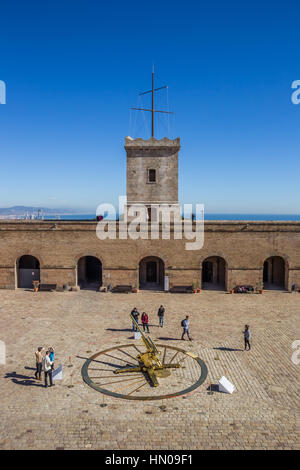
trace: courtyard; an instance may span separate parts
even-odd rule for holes
[[[76,292],[34,292],[24,289],[0,291],[0,340],[6,344],[6,365],[0,365],[1,414],[0,427],[0,449],[234,449],[299,449],[299,367],[292,360],[293,352],[292,343],[300,338],[300,325],[299,316],[300,294],[281,291],[267,291],[262,294],[231,294],[215,291],[203,291],[199,294],[175,294],[145,291],[134,294],[115,294],[84,290]],[[81,368],[87,358],[103,349],[134,342],[128,313],[135,307],[149,314],[151,338],[158,343],[182,348],[198,355],[207,365],[208,375],[204,383],[191,394],[162,401],[128,401],[105,396],[87,386],[81,378]],[[46,347],[53,346],[55,350],[55,365],[63,364],[63,381],[55,381],[56,387],[44,389],[43,383],[34,379],[35,363],[34,353],[39,345]],[[232,395],[217,392],[216,385],[224,374],[237,388]],[[190,329],[193,341],[181,341],[181,321],[187,313],[190,317]],[[250,352],[244,350],[242,330],[247,322],[250,326],[252,336]],[[157,308],[162,304],[166,310],[164,329],[158,327]],[[143,348],[141,339],[134,343]],[[209,393],[211,384],[213,393]]]

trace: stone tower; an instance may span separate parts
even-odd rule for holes
[[[143,204],[147,207],[148,214],[148,218],[154,220],[155,216],[155,205],[178,205],[178,153],[180,149],[180,138],[173,140],[166,138],[159,140],[152,138],[148,140],[144,140],[140,138],[134,139],[130,137],[125,137],[125,148],[127,155],[127,206]],[[151,205],[152,211],[150,209]]]

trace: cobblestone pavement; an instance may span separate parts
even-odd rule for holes
[[[89,291],[53,293],[34,293],[26,290],[4,291],[0,292],[0,339],[6,343],[7,360],[5,365],[0,365],[1,416],[0,425],[0,449],[229,449],[299,449],[299,366],[292,362],[293,342],[300,339],[300,324],[299,319],[300,293],[269,292],[261,294],[233,295],[222,292],[202,292],[198,294],[169,294],[154,292],[141,292],[137,294],[114,294]],[[160,410],[161,402],[133,402],[107,397],[87,386],[81,379],[81,368],[86,358],[98,351],[120,344],[133,343],[128,314],[134,306],[149,313],[151,337],[159,343],[173,345],[199,354],[208,366],[208,378],[193,394],[164,401],[165,411]],[[56,353],[56,365],[63,363],[63,378],[55,387],[46,389],[34,377],[34,353],[38,345],[54,346]],[[223,374],[235,385],[236,390],[232,395],[216,392],[208,394],[209,384],[216,384]],[[181,341],[180,320],[189,313],[193,342]],[[244,353],[242,331],[245,323],[249,323],[252,334],[252,350]],[[166,307],[166,323],[164,328],[158,328],[157,309],[161,303]]]

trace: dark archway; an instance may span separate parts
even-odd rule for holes
[[[83,256],[78,261],[77,268],[78,284],[81,289],[98,290],[102,284],[102,265],[101,261],[97,258],[93,256]]]
[[[164,263],[159,257],[150,256],[142,259],[139,264],[139,283],[140,289],[157,290],[164,290],[164,271],[165,273]]]
[[[30,255],[25,255],[20,257],[17,263],[17,284],[18,288],[33,288],[33,281],[40,281],[40,264],[39,260],[35,257]]]
[[[224,259],[220,257],[216,256],[212,256],[205,259],[202,264],[202,288],[209,290],[225,290],[226,286],[226,263]]]
[[[263,281],[264,289],[280,290],[285,288],[285,262],[283,258],[279,256],[274,256],[265,260],[263,267]]]

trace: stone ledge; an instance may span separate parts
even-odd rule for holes
[[[129,136],[125,137],[125,149],[128,148],[147,148],[170,147],[178,147],[178,151],[180,148],[180,139],[179,137],[173,140],[171,140],[165,137],[161,139],[152,138],[145,140],[141,138],[134,139]]]

